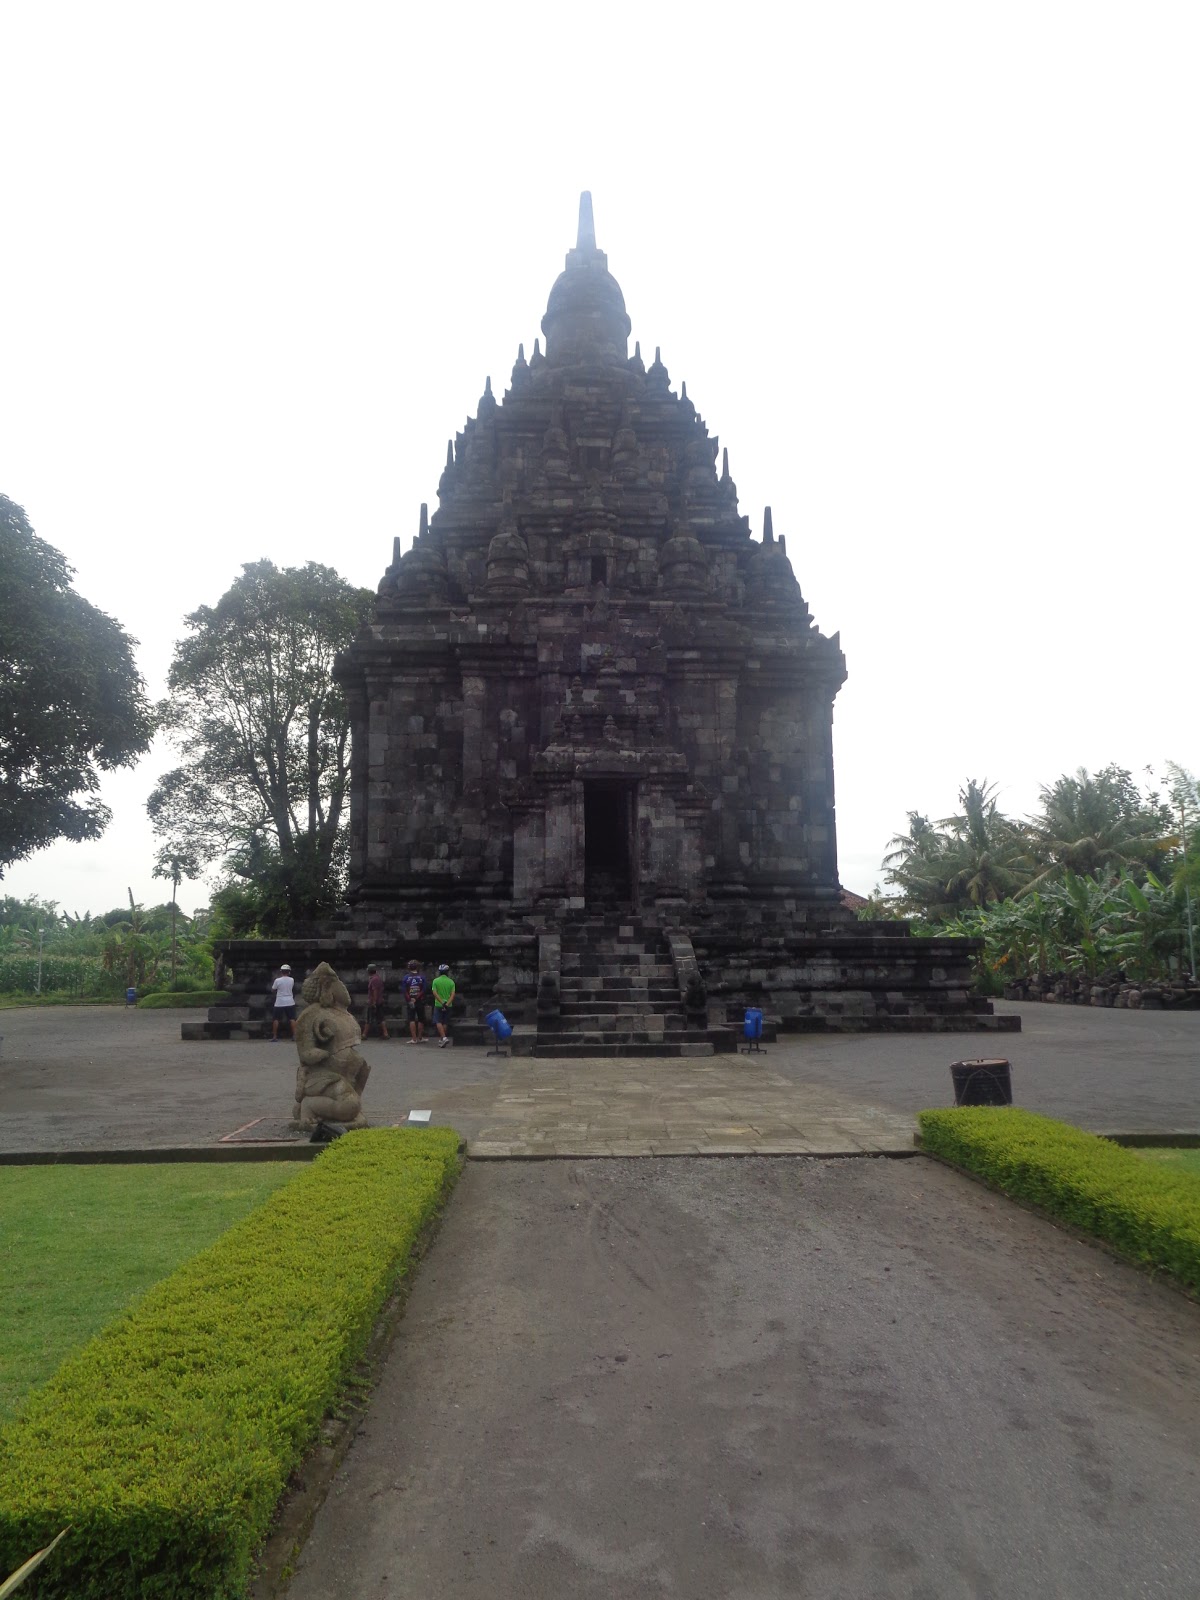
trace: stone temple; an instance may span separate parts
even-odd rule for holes
[[[543,1053],[694,1053],[732,1047],[745,1006],[760,1006],[771,1028],[978,1028],[1004,1023],[968,994],[970,942],[911,938],[904,923],[862,923],[843,907],[837,867],[832,738],[833,701],[847,673],[838,638],[818,631],[767,508],[758,539],[741,511],[727,459],[682,385],[677,394],[657,350],[648,365],[635,345],[622,291],[595,239],[590,195],[582,196],[578,231],[528,359],[522,346],[502,395],[487,382],[476,413],[449,447],[432,517],[423,505],[416,541],[385,570],[371,621],[337,665],[352,712],[349,906],[317,939],[226,951],[239,975],[287,958],[303,967],[326,957],[354,989],[370,958],[398,972],[409,957],[450,962],[474,1017],[497,1004],[517,1026],[516,1045]]]

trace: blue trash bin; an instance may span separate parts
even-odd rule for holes
[[[758,1008],[746,1008],[744,1022],[744,1036],[747,1042],[747,1050],[759,1050],[762,1033],[762,1010]]]
[[[509,1039],[513,1031],[512,1026],[500,1010],[496,1009],[487,1014],[484,1019],[487,1026],[491,1028],[495,1036],[496,1044],[496,1049],[495,1053],[499,1054],[499,1048],[501,1041]]]
[[[137,997],[137,991],[135,987],[128,987],[126,991],[126,1006],[132,1006],[136,1005]]]

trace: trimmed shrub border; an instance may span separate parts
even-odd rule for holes
[[[1200,1182],[1146,1162],[1111,1140],[1017,1107],[929,1110],[919,1114],[919,1141],[922,1151],[985,1181],[990,1186],[1051,1218],[1095,1237],[1125,1259],[1161,1271],[1192,1296],[1200,1296]]]
[[[69,1523],[73,1534],[37,1574],[32,1593],[76,1600],[220,1600],[245,1594],[255,1552],[269,1529],[276,1505],[370,1343],[375,1327],[459,1172],[458,1135],[450,1129],[360,1131],[336,1141],[306,1170],[167,1279],[63,1366],[0,1435],[0,1571],[12,1568]]]
[[[336,1402],[323,1420],[317,1437],[291,1477],[273,1515],[271,1525],[257,1553],[246,1600],[273,1600],[286,1593],[298,1558],[335,1477],[361,1425],[387,1359],[399,1333],[415,1280],[412,1268],[423,1259],[436,1234],[442,1215],[440,1210],[427,1220],[412,1250],[405,1274],[398,1282],[376,1320],[365,1351],[347,1379]]]

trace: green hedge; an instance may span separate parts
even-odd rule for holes
[[[86,1600],[174,1600],[241,1596],[277,1500],[366,1343],[378,1312],[405,1269],[414,1244],[456,1177],[458,1137],[452,1130],[363,1130],[338,1139],[308,1168],[207,1249],[150,1291],[132,1310],[65,1363],[0,1436],[0,1574],[13,1569],[69,1523],[73,1532],[32,1582],[31,1594]]]
[[[958,1108],[921,1112],[919,1122],[923,1148],[983,1178],[1015,1198],[1035,1205],[1072,1226],[1093,1234],[1136,1261],[1166,1271],[1191,1291],[1200,1292],[1200,1185],[1193,1176],[1149,1164],[1111,1141],[1019,1108]]]

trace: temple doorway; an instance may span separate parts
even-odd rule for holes
[[[589,904],[621,902],[629,903],[634,900],[634,792],[630,786],[609,781],[584,781],[584,865],[585,897]]]

